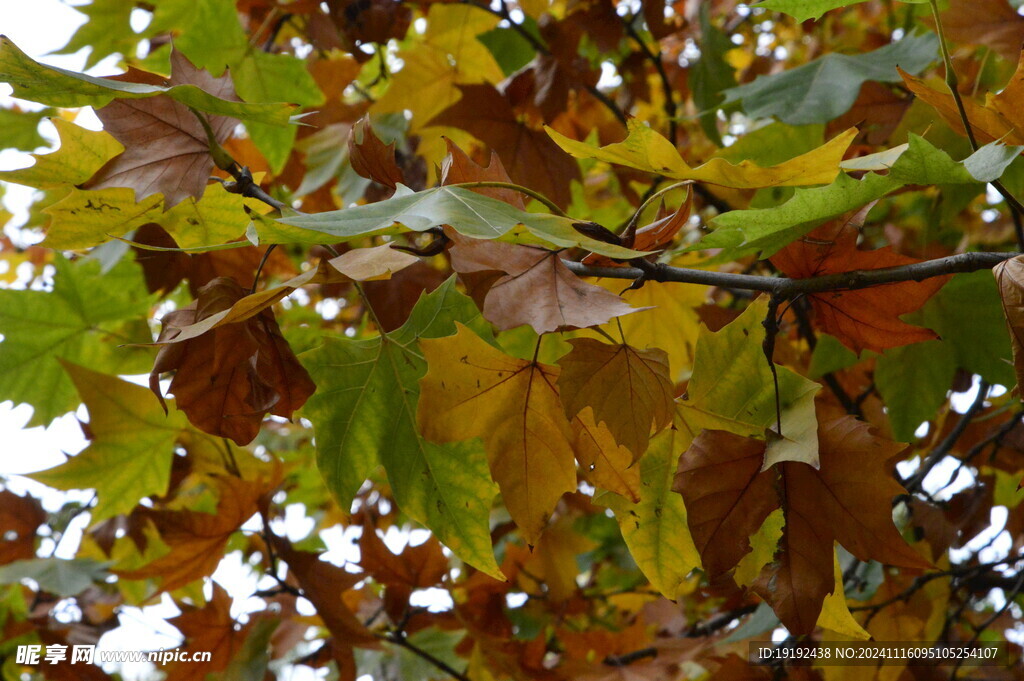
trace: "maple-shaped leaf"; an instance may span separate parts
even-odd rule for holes
[[[134,189],[139,200],[158,193],[163,194],[166,207],[170,208],[189,196],[198,198],[202,196],[214,163],[205,131],[197,116],[186,106],[165,95],[142,99],[117,99],[95,112],[107,131],[125,147],[125,151],[104,166],[87,184],[87,188],[128,187]],[[229,75],[216,78],[192,65],[180,52],[174,51],[171,57],[171,75],[168,82],[171,86],[189,84],[221,99],[238,101]],[[210,116],[209,123],[218,142],[225,142],[239,121],[224,116]],[[135,77],[152,84],[155,76],[141,72],[131,72],[122,78]]]
[[[839,162],[858,131],[854,128],[849,129],[818,148],[778,165],[764,168],[746,160],[734,165],[722,158],[715,158],[696,168],[689,166],[671,142],[640,121],[634,119],[629,121],[629,135],[624,141],[598,148],[569,138],[548,127],[547,132],[560,148],[578,158],[591,158],[665,176],[677,180],[693,180],[727,187],[748,188],[826,184],[834,180],[839,171]]]
[[[927,568],[930,563],[905,543],[892,522],[891,499],[904,491],[890,475],[889,462],[905,446],[880,438],[873,427],[848,416],[823,421],[818,428],[820,466],[818,470],[803,462],[785,461],[762,474],[758,459],[765,452],[762,443],[743,443],[733,435],[720,432],[703,432],[681,456],[675,485],[689,508],[700,509],[691,528],[702,556],[720,573],[729,570],[749,549],[748,538],[773,509],[782,506],[785,524],[774,563],[764,568],[754,586],[792,633],[807,634],[814,629],[825,598],[835,587],[833,568],[833,542],[837,541],[859,558],[914,569]]]
[[[771,470],[761,472],[764,455],[764,443],[721,430],[704,430],[696,437],[680,459],[672,491],[681,493],[687,506],[687,521],[695,545],[700,553],[703,567],[712,579],[734,567],[751,549],[749,537],[760,528],[766,517],[779,504],[773,488],[775,473]]]
[[[173,663],[167,667],[168,678],[182,679],[186,681],[203,681],[208,675],[225,670],[242,647],[254,624],[253,620],[241,627],[231,615],[232,599],[219,583],[213,582],[213,595],[203,608],[185,605],[181,614],[166,621],[181,632],[185,639],[183,648],[188,651],[209,653],[209,660],[198,663],[192,660]]]
[[[88,430],[90,443],[86,449],[55,468],[33,474],[33,479],[59,489],[97,489],[97,504],[90,511],[95,522],[121,514],[128,514],[142,498],[167,493],[175,444],[188,426],[180,414],[165,414],[143,387],[66,362],[61,362],[89,412]]]
[[[592,339],[571,339],[572,350],[558,360],[562,370],[557,383],[566,415],[570,419],[587,407],[592,407],[594,419],[606,425],[618,443],[627,447],[637,460],[646,451],[653,427],[656,432],[672,424],[674,412],[674,386],[669,374],[667,353],[657,348],[640,350],[624,344],[612,345]]]
[[[515,182],[539,192],[564,209],[571,202],[570,181],[580,179],[579,165],[567,154],[542,130],[536,130],[526,125],[516,114],[508,98],[489,84],[458,85],[461,96],[458,102],[443,111],[431,120],[428,125],[452,126],[466,131],[483,142],[501,157],[508,173]]]
[[[802,461],[816,467],[818,444],[815,434],[815,416],[814,397],[821,386],[783,366],[776,366],[778,378],[778,401],[781,408],[781,437],[777,437],[776,389],[771,370],[766,361],[762,344],[766,334],[762,323],[768,311],[768,300],[762,297],[750,304],[742,314],[717,332],[709,332],[706,327],[701,327],[693,362],[693,372],[682,400],[678,404],[680,417],[695,431],[706,428],[724,430],[745,436],[768,437],[766,429],[772,430],[767,465],[784,460]]]
[[[943,29],[949,40],[955,43],[966,43],[990,49],[994,51],[1006,60],[1015,61],[1019,59],[1024,36],[1024,19],[1007,0],[950,0],[947,9],[939,15]],[[930,16],[926,21],[933,23]]]
[[[448,185],[470,182],[487,181],[513,183],[505,169],[497,152],[492,150],[488,165],[484,167],[474,161],[452,140],[445,138],[448,152],[441,165],[441,185]],[[520,209],[525,208],[522,194],[513,190],[499,187],[482,187],[472,189],[481,194],[503,201]]]
[[[929,329],[913,326],[900,320],[899,316],[921,308],[950,278],[946,276],[932,278],[919,282],[910,281],[851,291],[842,290],[808,294],[818,326],[857,353],[865,349],[881,352],[886,349],[936,338],[936,334]],[[912,264],[920,261],[894,252],[890,246],[866,252],[857,248],[858,229],[867,211],[866,207],[818,228],[786,247],[771,258],[772,263],[788,276],[798,279],[856,270],[867,270]]]
[[[124,147],[105,131],[92,131],[55,116],[51,121],[56,129],[60,142],[59,148],[47,154],[32,154],[35,164],[27,168],[0,171],[0,180],[26,185],[40,189],[57,187],[68,184],[77,185],[84,183],[106,163],[123,151]]]
[[[509,512],[529,543],[536,544],[548,518],[562,494],[576,489],[572,427],[563,414],[556,385],[558,368],[511,357],[494,348],[466,327],[457,324],[457,334],[446,338],[422,340],[420,344],[429,369],[420,383],[421,391],[417,419],[421,435],[438,443],[453,442],[478,437],[483,440],[493,477],[498,484]]]
[[[675,600],[682,594],[689,574],[701,564],[700,555],[688,530],[688,511],[682,498],[671,490],[680,452],[688,448],[693,439],[693,433],[684,421],[677,418],[673,428],[663,431],[653,438],[649,449],[636,465],[640,470],[640,500],[634,503],[617,495],[605,493],[595,496],[595,502],[608,507],[613,511],[624,540],[632,556],[653,587],[667,598]]]
[[[1012,351],[1018,386],[1024,385],[1024,259],[1020,256],[998,263],[992,270],[997,282],[1004,314],[1012,343]]]
[[[640,501],[640,488],[641,484],[639,467],[633,465],[634,457],[631,451],[618,443],[606,425],[597,423],[591,408],[586,407],[570,420],[576,435],[573,448],[581,469],[582,476],[597,487],[614,492],[636,503]]]
[[[977,140],[983,144],[998,140],[1008,145],[1024,145],[1024,53],[1020,54],[1016,70],[1005,87],[997,94],[987,94],[983,105],[968,97],[961,98],[969,122]],[[932,88],[922,80],[900,71],[905,83],[912,92],[934,108],[952,129],[965,136],[966,131],[955,100],[945,87],[940,91]]]
[[[47,514],[39,500],[30,495],[20,496],[5,488],[0,493],[0,526],[6,528],[4,534],[0,539],[0,565],[22,560],[35,559],[35,545],[36,531],[47,519]]]
[[[353,170],[361,176],[393,189],[400,183],[406,182],[403,172],[396,162],[394,142],[387,145],[377,136],[370,124],[368,117],[364,117],[353,125],[349,132],[348,140],[349,158]]]
[[[172,591],[213,573],[221,561],[229,537],[259,510],[258,499],[276,486],[274,479],[245,480],[231,476],[221,476],[213,479],[218,493],[216,513],[209,513],[184,510],[166,510],[140,509],[141,518],[149,520],[158,531],[161,539],[170,548],[167,553],[136,569],[115,571],[119,576],[126,579],[160,578],[160,592]]]
[[[528,323],[538,334],[568,328],[580,328],[602,324],[615,317],[637,311],[617,296],[602,288],[585,282],[570,271],[562,262],[559,252],[514,244],[465,238],[450,230],[446,230],[453,243],[449,250],[453,269],[464,275],[485,274],[486,284],[476,280],[478,285],[473,293],[475,299],[483,301],[482,311],[486,319],[503,331]]]
[[[157,355],[149,382],[154,393],[160,396],[159,375],[170,370],[175,372],[168,391],[175,395],[177,407],[187,415],[191,423],[204,432],[229,438],[243,445],[255,438],[265,415],[269,413],[289,418],[315,390],[315,385],[295,356],[280,331],[271,309],[263,309],[241,321],[227,323],[182,341],[181,329],[191,327],[216,314],[230,312],[236,302],[245,297],[245,292],[233,279],[217,278],[201,289],[199,298],[187,306],[164,316],[160,342],[169,342]]]
[[[350,609],[343,597],[345,593],[361,581],[365,576],[349,572],[322,559],[320,554],[295,549],[288,539],[271,533],[270,540],[276,554],[287,563],[290,572],[303,594],[315,607],[318,615],[335,639],[335,643],[350,649],[352,645],[373,646],[377,639],[360,621]]]

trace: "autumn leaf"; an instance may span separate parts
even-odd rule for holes
[[[203,608],[185,606],[181,615],[167,620],[181,632],[185,639],[185,650],[210,653],[210,659],[198,665],[193,662],[177,662],[168,666],[168,673],[187,681],[202,681],[209,674],[225,670],[243,644],[253,626],[253,622],[241,627],[231,615],[232,599],[220,584],[213,582],[213,595]]]
[[[33,154],[35,164],[25,169],[0,171],[0,179],[41,189],[82,184],[90,178],[106,163],[124,151],[124,147],[106,131],[92,131],[60,118],[54,118],[53,122],[61,144],[57,150],[47,154]]]
[[[95,112],[107,131],[125,147],[125,152],[106,164],[86,185],[90,190],[124,186],[134,189],[140,200],[158,193],[162,194],[168,209],[189,196],[199,199],[202,195],[214,163],[205,131],[197,116],[184,105],[166,96],[157,96],[144,99],[117,99]],[[173,52],[170,86],[192,85],[228,101],[237,100],[231,80],[226,75],[216,79],[192,65],[180,52]],[[213,116],[208,120],[217,142],[222,143],[229,137],[237,121],[224,116]],[[154,80],[149,74],[127,74],[145,78],[144,83]]]
[[[856,353],[866,349],[881,352],[885,349],[937,338],[936,334],[929,329],[912,326],[900,320],[899,316],[918,309],[945,284],[949,277],[936,277],[920,282],[911,281],[859,290],[808,294],[815,316],[815,321],[823,331],[837,338]],[[868,270],[914,263],[920,260],[896,254],[890,247],[868,251],[857,249],[858,230],[868,209],[862,209],[816,229],[773,256],[771,261],[790,277],[797,279],[855,270]]]
[[[775,166],[764,168],[745,160],[735,165],[721,158],[715,158],[696,168],[690,167],[669,141],[639,121],[634,120],[629,122],[629,135],[624,141],[596,149],[591,146],[568,138],[548,127],[547,132],[560,147],[577,158],[592,158],[665,176],[675,180],[691,180],[728,187],[743,188],[821,184],[828,184],[836,178],[844,152],[856,134],[856,129],[851,128],[817,149]]]
[[[469,182],[480,182],[484,181],[513,183],[504,166],[497,152],[492,150],[488,165],[484,167],[476,163],[450,139],[444,138],[449,152],[441,164],[441,185],[450,185]],[[512,190],[498,187],[481,187],[472,189],[478,193],[503,201],[519,209],[525,209],[522,195]]]
[[[395,143],[385,145],[376,134],[371,126],[368,118],[364,117],[353,125],[348,136],[349,159],[353,170],[360,175],[395,190],[397,184],[407,182],[395,159]]]
[[[1020,256],[1001,262],[992,269],[998,286],[1005,319],[1011,336],[1014,366],[1018,385],[1024,385],[1024,336],[1024,260]]]
[[[669,374],[668,357],[664,351],[657,349],[639,350],[627,345],[611,345],[591,339],[571,339],[572,350],[558,361],[561,371],[558,386],[566,416],[571,419],[586,407],[592,407],[594,420],[606,425],[618,443],[628,448],[633,454],[633,461],[638,460],[646,449],[653,429],[656,433],[671,424],[674,412],[674,386]]]
[[[511,103],[494,87],[486,84],[458,85],[461,96],[458,102],[438,114],[427,124],[435,126],[450,126],[465,130],[484,143],[503,160],[503,164],[512,180],[548,197],[557,205],[564,208],[571,202],[570,181],[580,179],[578,166],[543,130],[536,130],[523,123],[516,115]]]
[[[583,477],[596,486],[616,493],[636,503],[640,501],[640,468],[634,465],[634,456],[628,449],[618,443],[606,425],[597,423],[591,408],[585,407],[571,421],[576,436],[573,446]]]
[[[211,481],[218,494],[216,513],[209,513],[186,510],[139,510],[143,518],[152,522],[169,551],[164,555],[137,569],[116,571],[124,579],[160,579],[159,592],[173,591],[214,572],[231,535],[258,511],[258,499],[276,486],[274,481],[265,479],[243,480],[226,474]]]
[[[512,244],[464,238],[457,234],[448,233],[454,244],[449,249],[453,269],[464,275],[486,274],[487,283],[473,293],[474,298],[483,300],[482,312],[498,329],[509,329],[527,323],[539,333],[575,327],[579,328],[602,324],[613,318],[636,311],[615,295],[601,288],[585,282],[571,272],[562,262],[558,252]]]
[[[556,386],[558,368],[507,356],[486,343],[466,327],[458,323],[456,335],[446,338],[422,340],[421,347],[429,369],[420,384],[421,394],[417,415],[420,434],[431,441],[443,443],[478,437],[483,440],[494,479],[498,484],[510,513],[529,543],[535,545],[559,497],[576,488],[572,427],[563,415]]]
[[[28,494],[21,496],[6,489],[0,491],[0,524],[7,529],[0,541],[0,566],[16,561],[35,558],[35,547],[36,529],[46,520],[47,516],[39,500]]]
[[[957,43],[966,43],[989,48],[1007,60],[1018,61],[1024,39],[1024,20],[1007,0],[951,0],[947,9],[939,15],[947,38]]]
[[[678,233],[687,223],[691,215],[693,194],[692,189],[688,187],[685,200],[676,211],[636,230],[634,241],[630,246],[636,250],[651,252],[657,252],[666,248]],[[592,253],[584,257],[582,262],[589,265],[598,266],[621,266],[625,264],[597,254]]]
[[[164,372],[175,371],[168,390],[176,396],[176,405],[198,429],[211,434],[227,437],[243,446],[257,436],[264,415],[270,413],[288,418],[316,390],[312,380],[294,355],[280,331],[272,311],[266,308],[242,321],[226,323],[196,337],[181,341],[180,330],[202,321],[214,314],[231,310],[234,303],[244,296],[244,292],[234,280],[217,278],[202,288],[198,299],[185,308],[166,314],[159,342],[169,342],[157,356],[150,377],[151,390],[162,399],[159,377]]]

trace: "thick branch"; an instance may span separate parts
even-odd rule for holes
[[[944,275],[990,269],[999,263],[1018,254],[1015,253],[989,252],[972,252],[905,265],[871,270],[860,270],[800,279],[739,274],[673,267],[660,264],[643,269],[631,267],[598,267],[565,261],[566,266],[577,275],[610,278],[635,280],[642,277],[647,281],[690,283],[736,289],[767,292],[788,300],[798,295],[833,291],[862,289],[886,284],[910,281],[920,281]]]

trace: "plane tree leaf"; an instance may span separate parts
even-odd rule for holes
[[[635,120],[629,122],[629,135],[624,141],[599,148],[569,138],[550,128],[548,133],[560,147],[577,158],[591,158],[665,176],[677,180],[691,180],[733,188],[749,188],[827,184],[835,179],[844,153],[856,134],[854,129],[847,130],[818,148],[779,164],[765,168],[746,160],[734,164],[722,158],[713,158],[695,169],[688,165],[671,142],[643,123]]]
[[[1024,260],[1019,256],[998,264],[993,270],[999,290],[1007,326],[1010,331],[1014,366],[1018,385],[1024,385],[1024,336]]]
[[[288,125],[294,106],[287,104],[251,104],[226,100],[205,91],[200,87],[190,84],[157,85],[127,82],[105,78],[99,78],[45,65],[31,59],[6,36],[0,36],[0,81],[10,83],[14,89],[14,96],[54,106],[65,107],[92,106],[98,108],[105,106],[115,99],[138,99],[165,95],[182,104],[211,114],[281,126]]]
[[[123,151],[124,147],[105,131],[92,131],[60,118],[54,118],[53,122],[60,142],[59,148],[46,154],[33,154],[35,165],[22,169],[0,171],[0,180],[26,185],[40,189],[82,184],[90,178],[105,164]]]
[[[639,350],[628,345],[613,345],[586,338],[569,340],[572,350],[557,361],[561,369],[558,386],[566,416],[571,418],[587,407],[592,408],[594,420],[604,424],[619,443],[628,448],[636,461],[646,451],[652,432],[660,431],[671,424],[674,413],[674,386],[669,376],[668,357],[661,349]]]
[[[887,82],[899,82],[898,66],[908,73],[920,73],[938,57],[938,41],[932,32],[907,36],[899,41],[867,53],[855,55],[836,53],[827,54],[811,62],[775,75],[760,76],[752,82],[725,91],[725,104],[738,102],[749,116],[757,118],[775,117],[792,125],[826,123],[840,116],[852,107],[863,83],[868,81]]]
[[[405,513],[432,530],[461,559],[488,574],[500,578],[488,534],[489,509],[497,490],[487,471],[487,459],[477,440],[439,444],[421,439],[416,431],[416,413],[420,388],[418,382],[427,371],[418,343],[453,333],[457,321],[488,334],[472,301],[457,292],[452,278],[434,292],[421,298],[405,324],[394,332],[364,341],[330,337],[321,346],[302,355],[300,359],[317,381],[318,389],[302,412],[313,422],[317,440],[317,462],[325,481],[342,508],[347,510],[356,492],[379,464],[383,464],[397,499]]]
[[[421,381],[421,398],[417,413],[418,428],[425,438],[440,443],[482,438],[492,474],[499,487],[510,514],[530,545],[536,543],[555,505],[563,494],[576,489],[572,426],[563,414],[557,390],[558,368],[508,356],[488,344],[469,329],[458,323],[458,333],[447,338],[423,340],[420,344],[429,369]]]

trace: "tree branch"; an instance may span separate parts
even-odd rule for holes
[[[569,269],[579,276],[637,280],[643,277],[645,281],[688,283],[744,290],[760,291],[776,295],[785,300],[799,295],[844,290],[854,290],[907,281],[920,281],[944,275],[990,269],[997,264],[1017,255],[1016,253],[990,252],[972,252],[905,265],[869,270],[860,270],[800,279],[751,275],[672,267],[660,263],[643,270],[636,267],[598,267],[570,261],[563,261]]]

